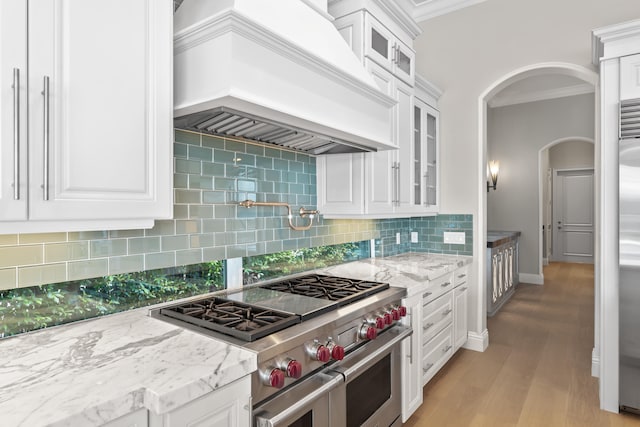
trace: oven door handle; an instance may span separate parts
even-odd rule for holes
[[[374,340],[368,343],[354,352],[349,354],[348,361],[346,357],[340,365],[331,370],[341,373],[345,377],[345,381],[349,382],[351,377],[356,377],[362,372],[371,367],[371,363],[388,352],[394,346],[413,333],[412,327],[403,325],[397,325],[381,334]]]
[[[295,403],[289,406],[285,409],[274,414],[267,411],[255,415],[255,419],[256,427],[275,427],[279,426],[288,418],[301,409],[307,407],[310,403],[344,382],[344,378],[340,375],[335,375],[331,376],[327,373],[318,373],[314,375],[323,376],[326,378],[321,386],[308,393],[303,394],[303,396],[296,400]],[[291,390],[288,392],[296,392]]]

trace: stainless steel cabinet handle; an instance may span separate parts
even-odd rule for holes
[[[50,114],[49,105],[50,96],[49,85],[49,77],[44,75],[42,96],[44,97],[43,118],[43,200],[48,201],[49,199],[49,140],[50,136],[49,121],[49,112]]]
[[[467,290],[467,287],[464,287],[459,290],[462,292]]]
[[[466,277],[466,274],[462,274],[458,275],[458,278],[462,278]]]
[[[441,352],[445,353],[449,351],[449,350],[453,348],[451,347],[453,346],[449,345],[441,350],[443,351]]]
[[[434,326],[434,323],[429,323],[423,326],[423,330],[425,331],[429,329]]]
[[[433,363],[431,363],[427,365],[423,368],[423,373],[427,373],[433,366]]]
[[[395,181],[396,177],[395,170],[396,166],[396,162],[392,162],[392,167],[391,165],[392,173],[392,196],[391,194],[392,199],[391,201],[392,205],[395,205],[396,196],[395,192],[396,188]]]
[[[432,292],[427,292],[423,294],[423,298],[426,298],[430,296],[431,294],[432,296]]]
[[[450,308],[446,310],[442,313],[442,316],[446,316],[452,312],[452,309]]]
[[[396,206],[400,206],[400,162],[397,162],[396,171]]]
[[[441,284],[441,287],[446,287],[452,284],[450,283],[452,282],[443,282],[445,283]]]
[[[20,121],[20,72],[19,68],[13,68],[13,82],[12,86],[13,90],[13,137],[14,159],[14,178],[13,182],[14,188],[14,200],[20,200]]]

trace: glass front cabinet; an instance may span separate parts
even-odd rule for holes
[[[414,197],[413,203],[417,206],[421,206],[429,212],[437,212],[439,203],[439,193],[438,189],[439,181],[438,165],[439,143],[439,112],[416,96],[414,104],[414,124],[413,141],[414,171],[413,175]]]

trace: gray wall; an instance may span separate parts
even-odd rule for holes
[[[623,0],[592,1],[574,0],[490,0],[420,23],[423,33],[415,40],[416,58],[416,71],[444,91],[438,103],[441,120],[440,132],[441,142],[440,168],[441,172],[441,213],[473,213],[475,233],[480,233],[479,223],[484,220],[480,213],[484,182],[478,178],[484,174],[484,165],[479,171],[479,162],[483,154],[478,142],[479,99],[485,91],[509,73],[529,65],[553,62],[560,62],[578,65],[594,70],[591,64],[591,29],[640,17],[637,1]],[[475,278],[479,286],[470,290],[469,328],[472,334],[481,334],[486,328],[486,315],[482,311],[484,278]],[[478,271],[477,263],[481,254],[476,253],[476,260],[472,270]],[[474,240],[480,242],[485,236],[474,234]]]
[[[518,230],[522,232],[520,243],[520,272],[526,274],[541,274],[539,248],[541,233],[538,228],[539,224],[539,197],[538,158],[540,150],[547,145],[559,139],[571,137],[593,138],[594,130],[594,98],[593,94],[575,96],[488,109],[487,118],[488,158],[500,161],[500,173],[497,191],[491,191],[487,197],[487,225],[489,230]],[[559,148],[563,158],[570,158],[570,152],[563,148]],[[593,162],[593,145],[591,158]]]
[[[555,169],[594,168],[594,144],[586,141],[576,140],[574,141],[566,141],[549,148],[549,156],[550,168]]]

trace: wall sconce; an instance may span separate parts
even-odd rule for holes
[[[488,168],[488,172],[487,188],[487,192],[489,192],[489,189],[492,188],[496,190],[499,171],[499,162],[493,160],[489,162]]]

